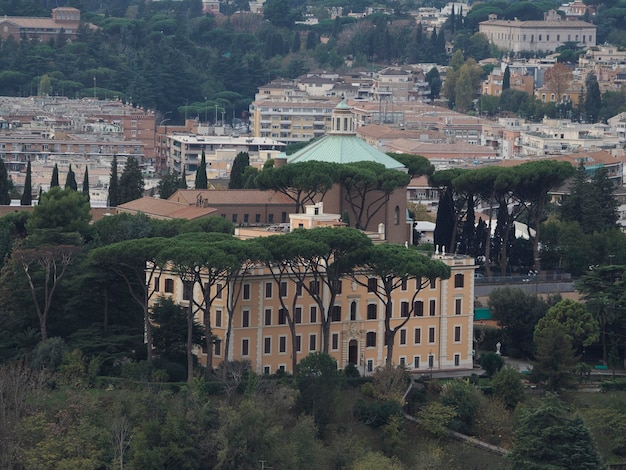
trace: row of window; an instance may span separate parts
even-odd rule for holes
[[[273,297],[275,282],[269,281],[264,284],[264,296],[267,300]],[[368,292],[373,293],[377,292],[378,286],[378,278],[369,278],[367,284],[368,288]],[[320,293],[320,282],[314,280],[309,282],[308,291],[316,295]],[[251,300],[251,284],[245,283],[242,290],[242,300]],[[454,288],[464,288],[464,274],[459,274],[454,275]],[[279,296],[283,298],[288,296],[288,281],[282,281],[279,286]],[[165,278],[165,293],[174,293],[174,280]],[[341,295],[343,291],[343,280],[335,281],[335,289],[337,294]],[[296,283],[296,296],[302,296],[303,286],[301,283]],[[401,291],[408,291],[408,279],[403,279],[401,287]],[[155,290],[160,291],[160,278],[155,276]],[[429,280],[429,289],[436,289],[436,279]],[[221,298],[221,292],[224,285],[218,284],[217,299]],[[421,289],[421,280],[417,278],[415,288],[417,290]],[[236,218],[236,214],[232,216]]]
[[[287,354],[287,335],[278,336],[278,354]],[[377,332],[366,332],[366,348],[372,348],[377,346],[376,340],[377,336]],[[312,352],[317,350],[318,343],[317,338],[317,333],[309,333],[308,351]],[[250,355],[250,338],[243,338],[241,341],[241,353],[244,358]],[[268,355],[272,354],[272,337],[268,336],[263,338],[263,354]],[[331,336],[330,347],[331,351],[339,351],[339,333],[333,333]],[[436,327],[428,327],[428,344],[436,344]],[[422,328],[414,328],[414,344],[418,345],[422,344]],[[460,343],[462,338],[462,331],[461,326],[454,326],[454,343]],[[399,332],[399,345],[407,345],[407,330],[402,328]],[[295,340],[295,347],[297,353],[302,352],[302,335],[296,335]],[[216,355],[218,355],[218,344],[216,341]]]

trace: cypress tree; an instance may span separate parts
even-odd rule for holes
[[[65,189],[71,189],[75,191],[77,190],[77,184],[74,171],[72,170],[72,166],[70,163],[69,168],[68,173],[67,173],[65,185]]]
[[[56,162],[53,170],[51,179],[50,188],[55,187],[59,187],[59,176],[58,167]]]
[[[246,167],[248,167],[250,163],[249,156],[248,152],[239,152],[235,158],[231,169],[229,185],[229,189],[242,189],[244,184],[243,179],[243,175],[245,171]]]
[[[86,196],[87,200],[90,200],[89,185],[89,181],[88,168],[89,167],[85,166],[84,179],[83,177],[82,192],[84,196]]]
[[[502,92],[510,88],[510,71],[509,66],[506,66],[503,76],[502,85]]]
[[[4,160],[0,158],[0,205],[10,205],[11,201],[10,192],[9,193],[10,183],[6,168],[4,164]]]
[[[117,168],[118,166],[117,156],[114,155],[111,166],[111,171],[110,176],[108,198],[108,207],[115,207],[118,205],[119,201],[118,172]]]
[[[196,172],[195,185],[195,189],[208,189],[208,183],[206,171],[206,159],[204,149],[201,155],[201,161],[198,167]]]
[[[119,181],[119,197],[118,204],[122,204],[142,197],[144,190],[144,181],[138,161],[132,157],[128,157],[126,164]]]
[[[27,166],[27,168],[25,180],[24,189],[20,202],[21,205],[29,206],[32,205],[32,180],[31,163],[29,159]]]

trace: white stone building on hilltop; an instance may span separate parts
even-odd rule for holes
[[[555,51],[557,47],[561,46],[567,42],[573,42],[582,47],[596,46],[596,26],[587,22],[576,20],[562,20],[560,15],[554,9],[546,13],[543,21],[498,20],[496,15],[489,15],[489,19],[480,23],[479,32],[485,34],[491,43],[501,49],[514,52],[528,51],[549,53]]]

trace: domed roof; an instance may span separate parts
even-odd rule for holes
[[[293,154],[287,157],[287,163],[294,163],[312,161],[319,161],[344,164],[365,161],[370,161],[382,164],[387,168],[405,171],[404,165],[357,137],[354,131],[353,118],[350,107],[342,100],[334,109],[332,117],[332,129],[328,134]]]

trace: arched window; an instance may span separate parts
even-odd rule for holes
[[[350,307],[350,320],[352,321],[356,321],[357,311],[357,305],[356,301],[352,301]]]
[[[395,206],[394,211],[394,225],[398,225],[399,223],[400,215],[400,211],[399,206]]]

